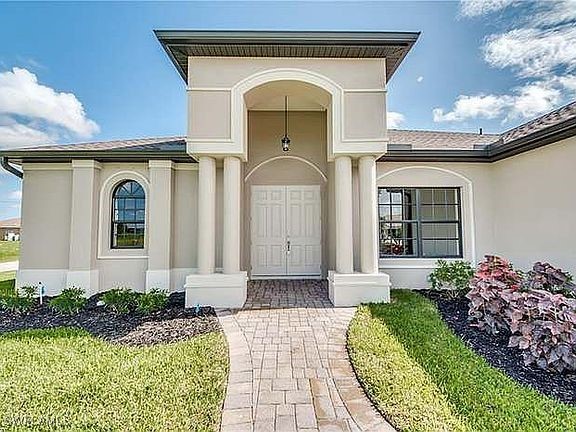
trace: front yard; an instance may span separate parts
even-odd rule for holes
[[[443,322],[434,304],[418,293],[406,291],[397,291],[392,293],[392,303],[361,306],[350,326],[348,343],[351,359],[358,375],[368,394],[386,418],[397,428],[404,431],[563,431],[576,430],[576,408],[562,403],[516,382],[500,371],[492,367],[482,358],[465,345]]]
[[[0,241],[0,263],[7,262],[16,261],[19,259],[20,243],[19,241]]]
[[[97,299],[91,299],[81,311],[68,315],[37,304],[30,311],[20,312],[0,309],[0,430],[29,430],[42,431],[65,430],[124,431],[199,431],[218,430],[228,370],[227,344],[214,316],[206,311],[184,310],[182,297],[171,296],[167,305],[153,313],[144,314],[136,310],[120,313],[98,305]],[[0,281],[0,293],[6,295],[13,291],[13,279]]]

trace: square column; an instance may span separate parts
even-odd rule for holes
[[[336,237],[336,271],[339,273],[353,273],[353,218],[352,195],[352,164],[350,156],[340,156],[335,159],[335,175]]]
[[[172,228],[172,215],[173,173],[174,165],[172,161],[162,160],[150,160],[149,167],[150,190],[148,200],[148,222],[147,226],[148,234],[148,269],[146,273],[146,292],[155,288],[170,291],[171,248]]]
[[[239,158],[230,156],[224,157],[223,230],[223,273],[215,273],[214,265],[215,239],[215,159],[203,156],[200,159],[199,175],[198,262],[198,270],[196,274],[189,275],[186,279],[186,307],[191,307],[208,305],[218,308],[238,308],[242,307],[246,299],[247,272],[240,271],[241,189],[241,164]]]
[[[359,161],[360,245],[361,273],[355,273],[353,266],[353,230],[352,213],[353,209],[352,196],[352,173],[351,158],[346,156],[336,157],[335,164],[336,237],[336,271],[330,271],[328,275],[330,299],[335,306],[353,306],[361,303],[376,302],[388,302],[390,285],[389,275],[378,272],[377,204],[376,189],[376,160],[374,156],[362,156]]]
[[[376,174],[376,160],[374,156],[364,156],[359,159],[358,167],[359,171],[359,186],[360,194],[359,198],[360,214],[360,262],[361,272],[371,274],[378,273],[378,233],[377,228],[378,220],[377,197]]]
[[[198,185],[198,247],[197,251],[198,255],[198,274],[210,274],[214,273],[215,265],[215,242],[216,196],[216,160],[211,157],[203,156],[199,158]]]
[[[66,278],[66,287],[74,286],[83,289],[88,297],[99,291],[99,274],[96,261],[97,249],[98,192],[99,188],[101,165],[95,160],[72,160],[72,203],[71,210],[69,267]]]

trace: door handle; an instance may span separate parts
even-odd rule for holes
[[[287,252],[290,253],[291,249],[291,244],[290,240],[287,240]]]

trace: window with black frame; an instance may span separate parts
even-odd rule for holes
[[[461,201],[459,188],[397,188],[379,188],[378,200],[379,210],[379,229],[380,257],[452,258],[462,257]]]
[[[111,247],[114,249],[136,249],[144,247],[145,222],[145,193],[142,187],[138,182],[131,180],[127,180],[117,185],[112,196],[112,212]]]

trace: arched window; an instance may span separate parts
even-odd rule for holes
[[[144,247],[145,221],[145,193],[142,187],[138,182],[131,180],[120,182],[115,188],[112,195],[112,215],[111,238],[111,248],[116,249],[135,249]]]

